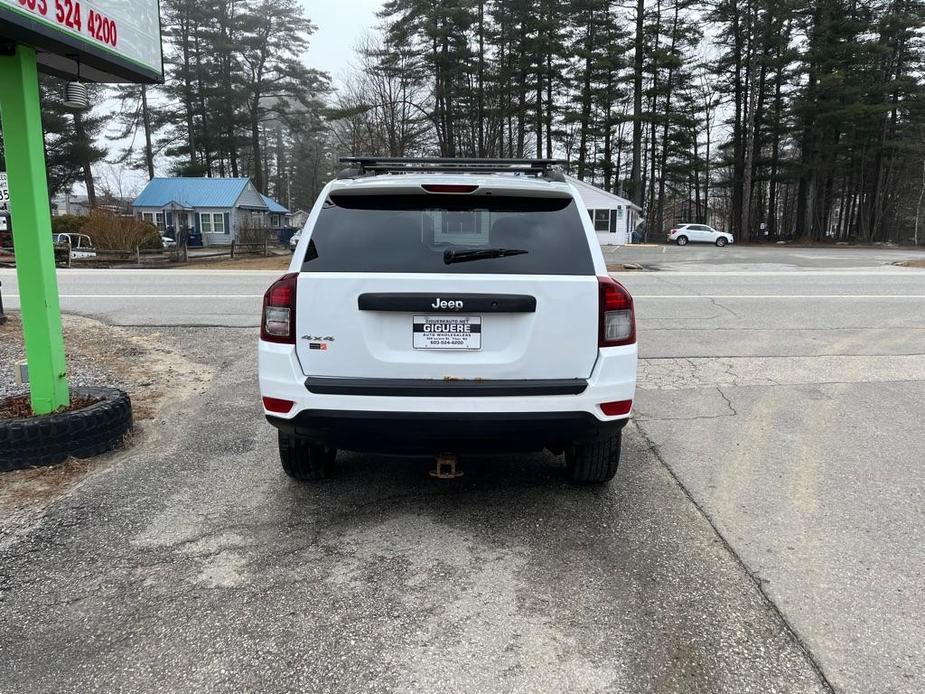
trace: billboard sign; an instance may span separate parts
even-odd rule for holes
[[[99,82],[133,82],[150,83],[163,81],[159,0],[0,0],[0,38],[33,46],[40,50],[38,58],[40,69],[64,77]]]

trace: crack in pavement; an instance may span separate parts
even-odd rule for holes
[[[708,420],[718,419],[738,416],[738,412],[734,407],[730,399],[722,390],[719,386],[715,386],[716,391],[720,394],[729,410],[728,413],[712,415],[699,415],[680,417],[639,416],[634,416],[634,420],[639,421],[685,421]]]
[[[719,385],[715,386],[717,391],[723,399],[731,412],[731,416],[736,416],[739,414],[733,406],[731,400],[723,391]]]
[[[713,297],[709,297],[711,302],[714,307],[725,310],[730,314],[737,319],[742,318],[737,313],[727,306],[718,303],[718,301]]]
[[[757,572],[753,572],[721,532],[713,518],[694,497],[662,455],[659,447],[645,430],[638,419],[634,418],[633,424],[652,454],[704,520],[708,523],[725,549],[746,574],[770,610],[774,613],[795,643],[802,652],[826,689],[833,694],[837,691],[826,675],[821,665],[807,644],[766,591],[764,585],[764,581]]]

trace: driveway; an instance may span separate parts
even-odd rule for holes
[[[68,309],[117,322],[216,373],[201,395],[181,395],[141,440],[51,508],[39,522],[0,539],[0,688],[4,691],[524,691],[755,692],[778,691],[919,692],[925,688],[925,627],[920,619],[925,543],[922,410],[925,375],[925,273],[907,268],[833,274],[825,271],[724,272],[709,266],[695,271],[621,275],[637,297],[642,361],[635,422],[626,432],[623,463],[614,483],[603,491],[567,485],[556,458],[546,455],[467,460],[463,479],[449,483],[428,478],[429,461],[342,455],[338,477],[317,487],[291,483],[277,467],[273,431],[261,421],[256,392],[254,309],[271,275],[194,273],[180,284],[175,273],[61,274]]]

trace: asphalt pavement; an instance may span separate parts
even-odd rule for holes
[[[577,488],[564,483],[560,460],[548,455],[466,460],[466,477],[450,484],[429,479],[427,461],[343,455],[336,479],[316,487],[293,484],[278,470],[272,430],[262,422],[256,401],[255,330],[259,298],[274,274],[203,271],[61,271],[63,306],[169,343],[217,374],[204,396],[179,400],[139,444],[48,511],[40,523],[0,543],[0,691],[336,691],[919,692],[925,689],[925,577],[925,476],[921,451],[925,450],[925,270],[892,267],[872,251],[859,266],[833,265],[827,250],[806,267],[781,254],[774,263],[756,261],[754,253],[729,264],[728,249],[696,248],[689,267],[617,275],[636,296],[642,361],[634,424],[627,431],[620,473],[607,490]],[[7,293],[14,282],[0,269]]]
[[[721,249],[709,244],[690,244],[684,247],[666,244],[635,244],[637,245],[604,247],[605,255],[611,263],[638,263],[655,270],[701,270],[707,265],[714,271],[758,270],[771,271],[776,270],[847,269],[880,268],[904,261],[922,259],[925,254],[920,250],[880,245],[872,247],[850,246],[804,247],[786,244],[750,245],[731,245]]]

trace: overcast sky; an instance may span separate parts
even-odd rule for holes
[[[310,39],[310,47],[304,58],[305,65],[328,72],[335,89],[351,71],[355,45],[364,34],[375,31],[378,22],[376,14],[385,0],[301,0],[307,15],[317,29]],[[115,187],[115,182],[120,180],[127,194],[138,193],[148,180],[143,172],[130,170],[100,162],[94,169],[96,176],[106,180]],[[116,156],[118,150],[132,139],[116,140],[110,136],[116,131],[114,126],[107,134],[112,157]],[[166,161],[159,158],[157,162],[157,175],[166,175]],[[74,189],[76,195],[85,195],[85,187],[78,183]]]
[[[338,84],[341,76],[349,72],[349,65],[353,59],[354,48],[358,40],[364,33],[374,30],[378,22],[376,12],[383,6],[383,0],[301,0],[307,15],[317,28],[311,39],[310,47],[305,60],[306,64],[311,67],[323,70],[330,74],[334,87]]]

